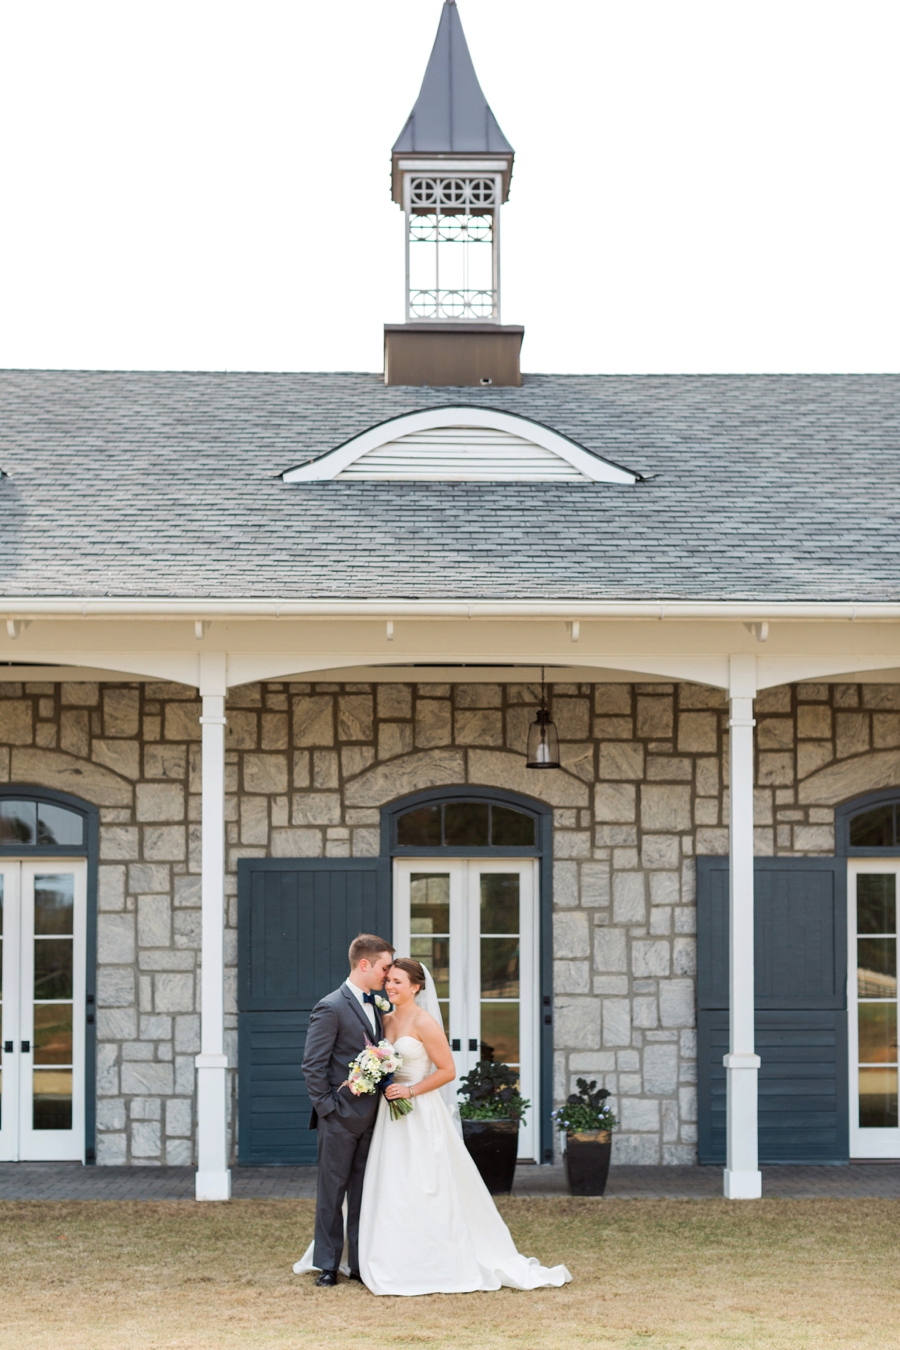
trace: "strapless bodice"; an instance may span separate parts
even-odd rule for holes
[[[430,1061],[423,1043],[417,1038],[407,1035],[399,1036],[392,1044],[403,1059],[403,1065],[395,1074],[395,1082],[414,1084],[426,1077],[431,1069]]]

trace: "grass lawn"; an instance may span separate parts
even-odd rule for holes
[[[647,1347],[651,1350],[770,1350],[882,1350],[900,1343],[899,1201],[883,1200],[758,1201],[605,1201],[556,1199],[505,1199],[500,1205],[520,1249],[548,1264],[567,1263],[574,1282],[560,1290],[376,1299],[357,1284],[344,1282],[335,1290],[314,1290],[312,1276],[295,1277],[290,1268],[312,1235],[313,1201],[235,1201],[226,1205],[167,1202],[0,1202],[0,1347],[18,1350],[287,1350],[431,1346],[465,1350]]]

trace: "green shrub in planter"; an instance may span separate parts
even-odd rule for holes
[[[610,1094],[606,1089],[597,1090],[596,1080],[577,1079],[578,1093],[569,1096],[565,1104],[552,1113],[558,1129],[566,1134],[565,1166],[570,1193],[574,1195],[603,1195],[607,1182],[611,1151],[611,1134],[619,1122],[605,1102]]]
[[[467,1075],[462,1078],[459,1093],[463,1098],[460,1104],[464,1141],[489,1191],[493,1194],[510,1193],[515,1172],[519,1123],[531,1103],[518,1092],[518,1074],[505,1065],[483,1060]]]

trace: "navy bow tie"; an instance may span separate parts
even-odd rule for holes
[[[363,992],[363,1002],[375,1005],[375,1001],[376,995],[372,992]]]

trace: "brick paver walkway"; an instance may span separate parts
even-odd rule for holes
[[[182,1167],[83,1167],[77,1164],[23,1163],[0,1165],[0,1200],[191,1200],[194,1193],[194,1169]],[[845,1167],[786,1166],[763,1168],[763,1193],[769,1198],[900,1198],[900,1164],[855,1164]],[[701,1199],[722,1196],[722,1172],[720,1167],[619,1166],[611,1169],[607,1197],[622,1199]],[[238,1167],[231,1170],[234,1198],[313,1198],[315,1194],[315,1167]],[[567,1194],[562,1166],[522,1166],[518,1169],[513,1194],[528,1197],[544,1197]]]

